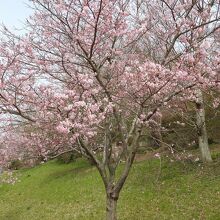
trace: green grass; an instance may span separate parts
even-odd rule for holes
[[[217,162],[210,166],[203,166],[199,163],[170,162],[166,159],[162,159],[161,170],[160,163],[158,159],[151,159],[151,160],[135,163],[119,199],[118,210],[119,220],[161,220],[165,219],[169,220],[174,219],[181,220],[206,219],[215,220],[220,220],[220,164]],[[22,170],[18,172],[20,181],[13,185],[0,185],[0,220],[87,220],[100,220],[104,219],[105,213],[105,198],[103,184],[95,168],[91,166],[83,160],[78,160],[77,162],[69,164],[60,164],[54,161],[39,166],[32,169]]]

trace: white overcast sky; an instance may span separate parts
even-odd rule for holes
[[[22,22],[24,22],[26,18],[28,18],[31,13],[31,9],[29,8],[28,8],[27,4],[29,4],[29,1],[27,0],[0,0],[0,23],[4,23],[7,27],[14,28],[22,28],[23,26]]]

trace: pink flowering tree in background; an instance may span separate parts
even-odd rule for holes
[[[182,23],[172,32],[173,23],[168,16],[159,17],[163,25],[154,21],[154,16],[161,16],[169,10],[163,11],[164,1],[149,1],[150,10],[154,10],[154,14],[143,11],[132,2],[121,0],[96,0],[92,1],[64,0],[33,0],[34,15],[27,22],[28,33],[22,37],[17,37],[8,31],[4,30],[6,41],[2,40],[2,53],[1,74],[3,81],[1,85],[1,112],[11,116],[12,123],[19,123],[22,127],[20,133],[24,138],[27,148],[36,155],[40,155],[46,158],[50,155],[54,156],[63,153],[76,150],[93,161],[99,172],[106,190],[106,219],[117,220],[116,209],[119,195],[131,168],[142,137],[154,117],[160,115],[160,109],[181,94],[189,94],[194,87],[205,88],[212,80],[209,74],[198,73],[196,69],[190,69],[185,62],[189,62],[189,50],[186,42],[182,50],[180,37],[185,36],[185,41],[189,38],[191,32],[198,29],[195,24]],[[146,48],[140,49],[145,40],[144,36],[149,36],[150,45],[153,44],[152,51],[156,56],[146,56]],[[121,172],[116,175],[116,171],[121,160],[123,161]],[[176,16],[180,16],[183,9],[179,6]],[[175,53],[176,49],[182,52]],[[173,62],[174,58],[179,62]],[[214,71],[212,78],[216,76]],[[161,40],[165,38],[165,43]]]
[[[54,157],[65,150],[69,151],[74,148],[68,144],[67,137],[58,137],[57,121],[62,118],[59,108],[60,102],[64,102],[61,98],[67,97],[62,89],[62,92],[59,86],[52,86],[48,80],[41,77],[39,68],[33,57],[30,57],[25,43],[27,39],[21,39],[20,37],[16,36],[4,28],[3,31],[4,36],[1,40],[0,49],[1,65],[0,74],[1,78],[0,97],[0,103],[1,125],[3,135],[2,138],[4,141],[1,148],[4,156],[4,160],[1,158],[2,166],[7,167],[9,162],[13,159],[24,159],[21,155],[25,156],[28,151],[28,158],[37,160],[41,158],[45,160],[49,157]],[[21,152],[23,148],[23,153],[18,154],[15,152]],[[7,138],[13,136],[14,133],[15,138]]]
[[[195,102],[197,119],[196,125],[198,136],[199,147],[201,151],[202,159],[207,162],[211,161],[211,157],[208,145],[208,141],[205,120],[205,115],[203,95],[203,91],[207,91],[214,87],[218,88],[217,70],[219,65],[219,53],[214,53],[210,51],[217,51],[215,46],[216,42],[214,38],[215,33],[219,32],[220,27],[219,2],[214,0],[208,1],[201,0],[195,1],[174,1],[155,0],[151,1],[143,1],[137,2],[136,6],[137,10],[140,15],[139,17],[143,19],[142,13],[148,14],[147,21],[153,24],[140,41],[138,49],[144,51],[146,56],[168,68],[181,70],[182,69],[190,75],[197,78],[197,85],[180,99],[181,103],[183,100]]]

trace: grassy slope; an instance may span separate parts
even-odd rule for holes
[[[220,163],[216,162],[211,166],[202,168],[201,164],[185,164],[178,162],[169,162],[163,158],[161,169],[159,160],[151,159],[151,160],[135,163],[121,196],[119,202],[119,219],[130,220],[176,219],[180,220],[197,219],[201,219],[220,220]],[[28,170],[20,171],[20,179],[21,181],[12,186],[4,185],[0,187],[0,219],[3,220],[62,220],[99,220],[104,219],[105,205],[104,189],[100,178],[96,170],[83,160],[80,160],[74,163],[66,165],[61,165],[54,161],[48,163]]]

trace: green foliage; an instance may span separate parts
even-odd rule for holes
[[[161,165],[159,159],[151,159],[151,160],[135,163],[120,197],[118,206],[119,220],[172,219],[184,220],[187,219],[203,219],[218,220],[220,207],[219,200],[220,193],[219,189],[220,175],[219,163],[215,163],[211,166],[205,167],[197,163],[193,163],[171,162],[166,159],[162,159]],[[103,184],[96,168],[91,166],[88,161],[78,159],[73,163],[65,164],[61,164],[56,161],[52,161],[34,168],[18,171],[21,180],[14,185],[0,185],[0,220],[59,220],[70,220],[98,220],[104,219],[105,213],[105,194]]]
[[[212,159],[215,160],[220,160],[220,152],[213,152],[212,155]]]

